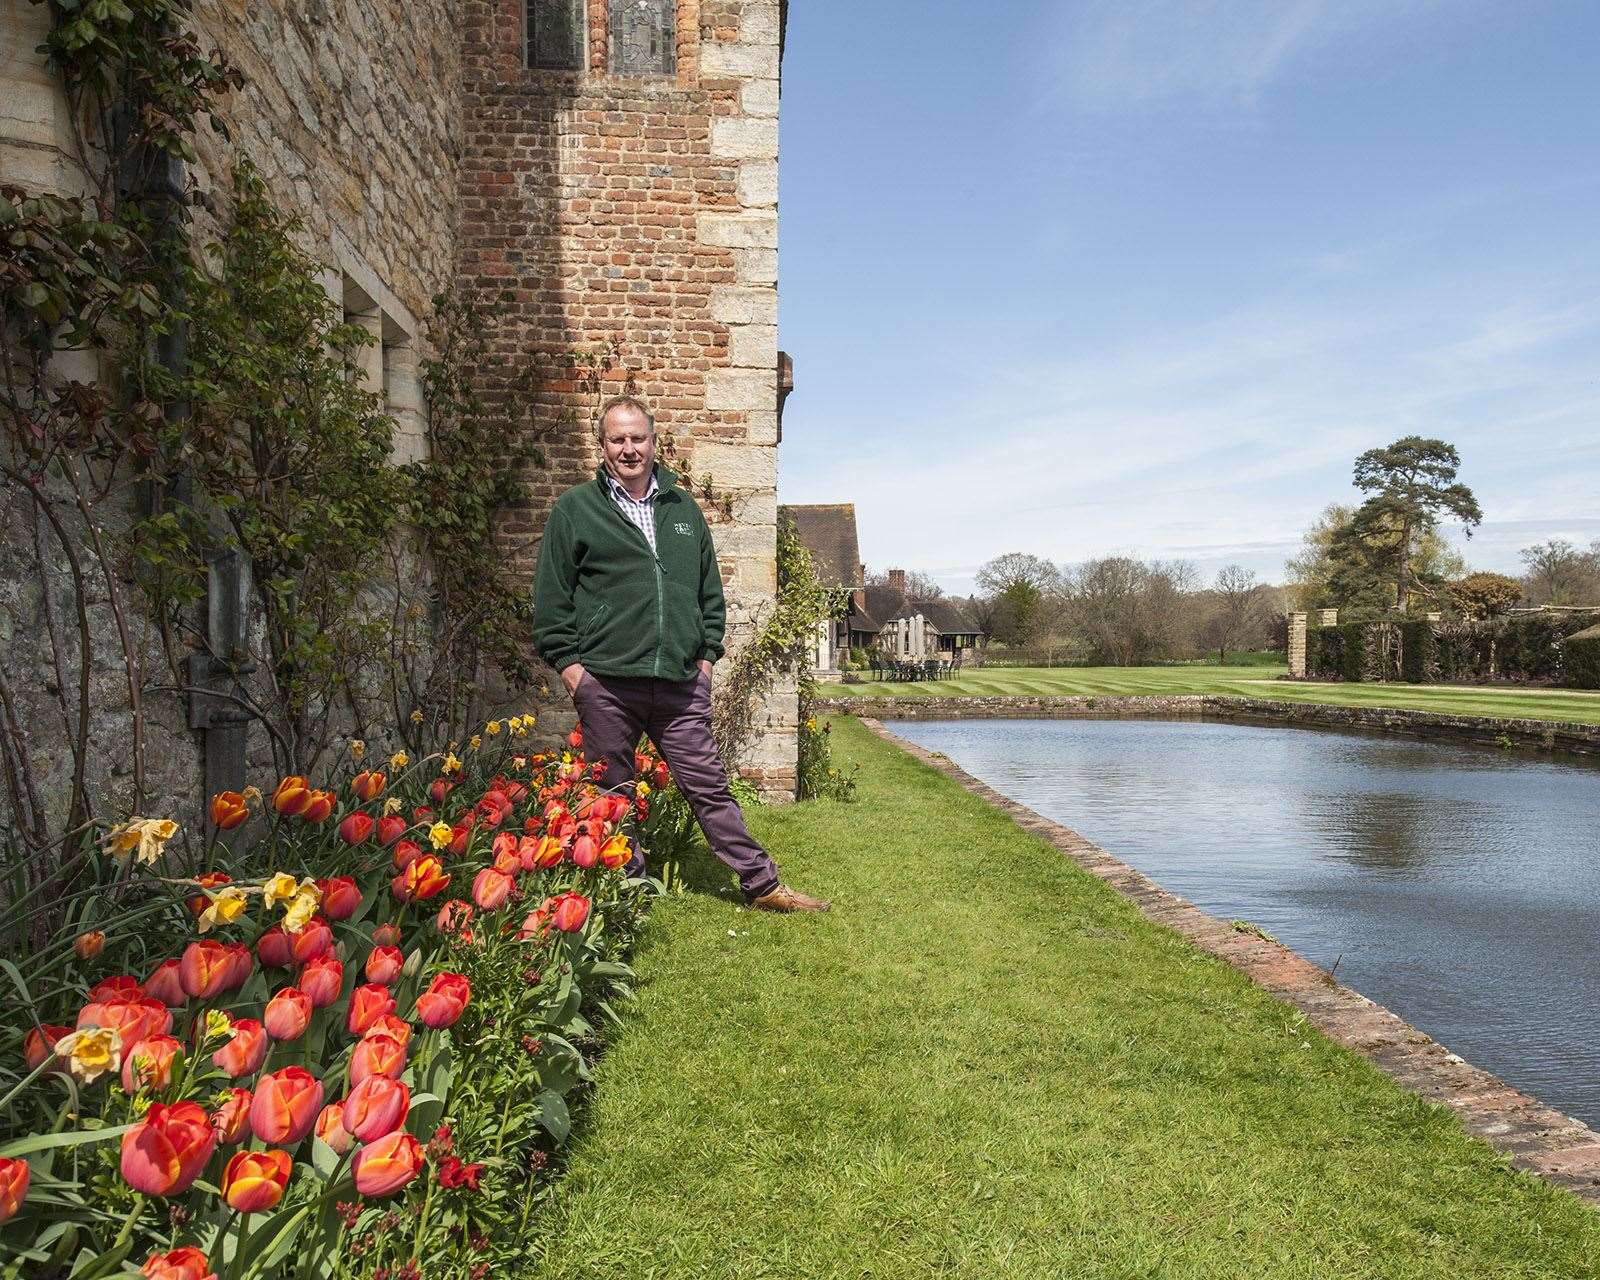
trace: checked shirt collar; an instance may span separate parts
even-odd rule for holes
[[[653,469],[646,493],[642,499],[635,500],[607,469],[603,474],[611,497],[626,518],[639,529],[645,538],[653,555],[657,550],[654,504],[660,487],[657,476]]]

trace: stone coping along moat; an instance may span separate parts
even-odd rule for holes
[[[1600,1208],[1600,1134],[1468,1062],[1382,1006],[1337,982],[1330,974],[1279,943],[1214,918],[1069,829],[1002,795],[943,756],[897,737],[878,720],[862,714],[863,703],[899,700],[863,700],[835,709],[857,715],[866,727],[995,807],[1132,902],[1145,917],[1176,932],[1203,951],[1228,963],[1274,996],[1300,1009],[1324,1035],[1365,1058],[1401,1087],[1423,1099],[1451,1107],[1466,1130],[1505,1154],[1514,1167],[1534,1174]],[[916,699],[922,718],[937,717],[930,704],[1001,702],[1181,703],[1191,708],[1214,698],[1189,697],[1104,699]],[[1127,709],[1124,714],[1159,715],[1161,711]]]

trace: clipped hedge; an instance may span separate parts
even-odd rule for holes
[[[1345,623],[1336,628],[1341,634],[1339,676],[1346,681],[1359,682],[1364,679],[1369,643],[1369,623]]]
[[[1410,683],[1423,683],[1429,679],[1435,646],[1432,626],[1426,620],[1409,620],[1400,624],[1400,679]]]
[[[1571,612],[1546,611],[1505,616],[1483,621],[1452,620],[1434,623],[1423,620],[1351,622],[1308,630],[1307,673],[1318,679],[1461,683],[1513,682],[1587,687],[1586,640],[1573,648],[1569,639],[1600,627],[1600,609]]]
[[[1574,687],[1589,689],[1600,689],[1600,624],[1567,636],[1562,644],[1562,655],[1567,683]]]

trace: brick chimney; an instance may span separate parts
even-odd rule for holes
[[[906,594],[906,572],[902,569],[890,569],[887,574],[889,586],[902,596]]]

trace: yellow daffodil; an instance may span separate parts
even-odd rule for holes
[[[485,724],[485,733],[490,736],[494,736],[499,734],[501,730],[501,723],[497,720],[491,720]]]
[[[515,716],[509,718],[506,722],[506,726],[509,733],[515,734],[521,729],[521,716]]]
[[[458,772],[462,769],[462,762],[452,750],[447,752],[441,767],[441,772],[446,774]]]
[[[65,1059],[72,1075],[82,1083],[90,1083],[106,1072],[114,1072],[121,1066],[121,1048],[120,1035],[115,1029],[91,1027],[69,1033],[55,1043],[55,1053]]]
[[[651,793],[651,788],[647,782],[641,780],[636,783],[636,795],[640,798],[648,797]]]
[[[207,892],[208,904],[198,919],[198,933],[205,934],[213,928],[234,922],[247,908],[246,894],[237,887],[227,887],[215,893]]]
[[[527,767],[527,758],[523,756],[515,756],[512,762],[515,769],[520,771]]]
[[[408,764],[409,760],[408,754],[402,750],[396,752],[390,757],[389,764],[391,771],[398,771],[404,768]]]
[[[404,806],[402,800],[397,796],[392,795],[385,800],[383,811],[383,816],[390,816],[400,812]]]
[[[366,749],[366,745],[363,739],[352,739],[349,744],[349,750],[353,759],[359,760],[364,757]]]
[[[316,913],[321,901],[321,891],[311,881],[305,881],[287,907],[283,923],[284,931],[291,935],[299,933]]]
[[[248,804],[253,806],[260,805],[263,800],[262,792],[256,787],[252,785],[244,788],[242,792],[242,797]]]
[[[482,736],[474,734],[469,740],[469,747],[475,751],[482,747]]]
[[[133,817],[126,823],[114,829],[107,837],[108,849],[115,857],[124,858],[136,850],[138,861],[145,864],[152,864],[159,858],[164,847],[179,830],[178,824],[170,819],[150,819]]]
[[[263,886],[262,890],[264,905],[270,908],[278,903],[291,901],[299,891],[300,883],[296,877],[285,872],[279,872],[270,877]]]
[[[414,723],[421,724],[424,718],[423,712],[419,708],[412,711],[410,715],[410,720]]]
[[[455,837],[452,827],[448,824],[443,822],[437,822],[429,829],[429,838],[432,845],[436,850],[442,850],[448,847]]]

